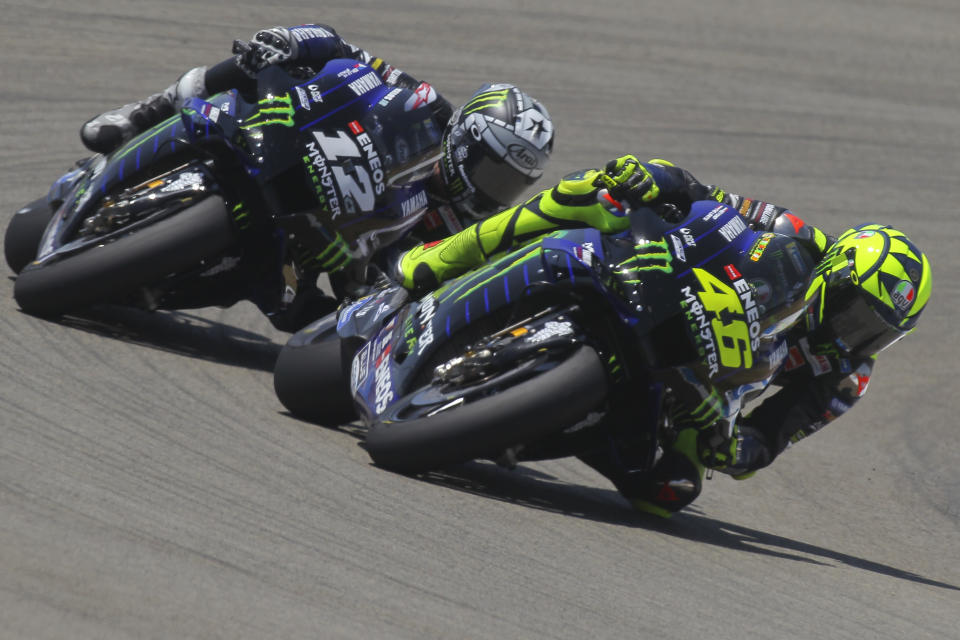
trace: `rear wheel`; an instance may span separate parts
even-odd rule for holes
[[[15,274],[19,273],[25,266],[35,259],[43,234],[54,213],[45,197],[36,200],[20,209],[12,218],[6,230],[4,240],[4,250],[7,263],[10,268]]]
[[[223,199],[218,196],[212,196],[194,205],[112,242],[101,245],[93,245],[79,253],[45,264],[29,265],[19,274],[14,287],[14,296],[23,311],[38,315],[57,315],[91,304],[121,299],[141,286],[151,284],[167,276],[199,265],[204,259],[218,256],[234,242],[234,234]]]
[[[607,383],[605,370],[597,354],[591,347],[581,346],[562,362],[545,372],[481,398],[437,413],[406,420],[396,416],[389,422],[379,422],[371,425],[366,438],[366,450],[377,465],[404,473],[417,473],[476,458],[495,457],[509,447],[538,440],[578,423],[601,404],[607,395]]]

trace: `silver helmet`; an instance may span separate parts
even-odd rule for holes
[[[486,84],[473,95],[468,102],[455,111],[444,133],[442,144],[443,154],[441,173],[448,197],[455,209],[477,219],[482,219],[511,205],[524,190],[540,178],[553,147],[554,127],[548,111],[541,103],[510,84]]]

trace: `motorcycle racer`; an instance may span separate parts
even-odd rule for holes
[[[328,25],[311,24],[289,27],[276,27],[259,30],[249,42],[235,41],[231,57],[212,66],[191,68],[164,91],[93,117],[81,127],[80,139],[92,152],[107,153],[176,113],[188,98],[203,98],[232,89],[255,98],[258,72],[276,64],[296,78],[311,79],[330,59],[351,58],[375,70],[384,84],[413,91],[417,98],[416,108],[427,108],[442,135],[440,142],[440,160],[423,170],[432,174],[427,183],[425,208],[417,234],[420,240],[436,239],[460,231],[465,223],[484,218],[510,204],[541,177],[553,148],[554,128],[549,113],[541,103],[511,84],[485,84],[457,110],[428,83],[422,82],[360,48],[347,43]],[[287,260],[298,277],[284,286],[296,292],[292,300],[288,290],[280,310],[267,313],[277,328],[291,331],[330,308],[331,300],[320,295],[316,287],[302,284],[315,282],[317,274],[326,270],[339,284],[334,287],[354,292],[363,287],[368,277],[366,268],[370,250],[367,246],[344,246],[342,239],[320,231],[311,215],[286,216],[284,227],[292,235]]]
[[[785,356],[770,383],[780,389],[731,424],[713,411],[691,411],[689,407],[673,407],[670,413],[679,435],[648,473],[641,467],[645,445],[633,443],[629,425],[611,425],[609,438],[578,457],[607,477],[637,509],[665,517],[691,503],[699,494],[707,467],[743,480],[771,463],[785,448],[814,433],[853,407],[865,394],[878,353],[912,331],[931,294],[931,269],[926,256],[901,232],[886,225],[864,224],[832,237],[801,220],[786,208],[729,193],[718,187],[700,184],[689,172],[658,158],[644,164],[629,154],[608,163],[604,170],[591,169],[566,176],[558,185],[439,242],[418,246],[402,255],[396,267],[396,277],[409,289],[428,289],[555,229],[590,226],[612,234],[630,229],[624,205],[651,207],[668,220],[679,221],[693,200],[714,200],[736,208],[750,228],[791,236],[819,262],[808,278],[802,318],[787,331]]]

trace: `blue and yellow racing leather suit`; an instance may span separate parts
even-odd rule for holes
[[[788,446],[813,433],[851,408],[866,391],[875,359],[850,359],[829,345],[812,344],[801,323],[787,335],[787,354],[771,384],[780,388],[738,421],[734,439],[723,438],[710,428],[684,429],[672,449],[667,451],[651,471],[644,471],[645,444],[631,442],[631,428],[609,429],[609,439],[578,457],[610,479],[621,493],[639,509],[666,516],[694,501],[701,489],[705,466],[742,478],[769,464]],[[630,224],[619,202],[610,196],[610,181],[602,178],[604,171],[592,169],[568,175],[559,184],[439,242],[417,246],[400,257],[397,276],[407,288],[430,288],[556,229],[590,226],[611,233],[627,230]],[[702,184],[687,171],[660,159],[638,164],[651,178],[641,200],[666,216],[686,211],[694,200],[714,199],[736,208],[752,229],[776,232],[793,237],[819,259],[834,240],[782,207],[729,193],[717,187]]]

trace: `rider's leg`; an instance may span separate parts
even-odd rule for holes
[[[162,92],[150,96],[143,100],[131,103],[103,113],[89,120],[82,126],[80,134],[82,142],[88,149],[100,153],[107,153],[117,148],[125,142],[174,114],[188,97],[205,97],[209,95],[205,79],[206,67],[197,67],[186,72],[174,83]]]

